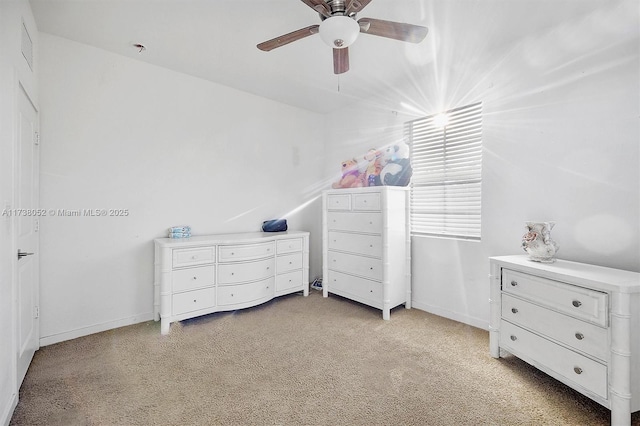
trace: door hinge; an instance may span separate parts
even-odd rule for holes
[[[34,222],[34,232],[39,232],[39,228],[40,224],[39,225],[39,220],[36,219]]]
[[[34,309],[34,318],[37,319],[39,318],[39,306],[35,306]]]
[[[35,132],[35,145],[38,146],[40,145],[40,136],[39,132]]]

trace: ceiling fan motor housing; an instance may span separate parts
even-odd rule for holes
[[[346,8],[345,1],[343,0],[327,0],[326,2],[330,8],[331,10],[332,15],[344,15],[345,13]]]

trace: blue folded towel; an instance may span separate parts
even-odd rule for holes
[[[169,228],[169,233],[176,233],[174,232],[183,233],[189,233],[191,232],[191,228],[192,227],[184,225],[186,226],[176,226]]]
[[[191,233],[189,232],[170,232],[169,234],[169,238],[187,238],[191,237]]]

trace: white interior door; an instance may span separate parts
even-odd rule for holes
[[[14,222],[17,248],[16,254],[17,258],[16,278],[17,286],[17,352],[18,385],[22,382],[35,352],[39,347],[39,258],[38,219],[37,212],[38,206],[39,162],[38,113],[24,89],[20,85],[18,96],[18,134],[16,140],[16,147],[15,204],[17,208]]]

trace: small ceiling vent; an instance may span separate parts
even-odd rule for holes
[[[25,23],[23,21],[22,25],[21,46],[22,53],[30,69],[33,71],[33,43],[31,38],[27,30]]]

